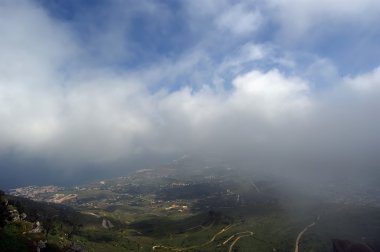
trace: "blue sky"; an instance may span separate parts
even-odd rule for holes
[[[154,92],[163,87],[172,90],[187,86],[197,89],[204,85],[214,86],[221,85],[226,89],[232,88],[231,83],[238,73],[248,72],[253,69],[265,71],[275,68],[287,74],[294,74],[307,78],[313,91],[318,92],[334,84],[334,77],[355,75],[369,71],[377,67],[380,55],[379,40],[380,33],[376,26],[379,4],[373,1],[347,3],[339,1],[335,3],[322,2],[317,4],[312,1],[219,1],[211,1],[206,4],[199,1],[38,1],[34,3],[41,8],[55,22],[66,26],[81,54],[75,59],[84,67],[97,67],[119,72],[138,72],[155,68],[159,65],[189,64],[176,74],[163,74],[149,81],[150,89]],[[259,48],[269,54],[260,58],[245,59],[220,73],[217,73],[221,63],[245,54],[250,46]],[[322,61],[326,62],[323,69],[312,69]],[[215,77],[219,83],[215,84]]]
[[[207,4],[199,2],[192,3],[188,1],[42,1],[36,1],[53,20],[66,24],[75,37],[77,43],[85,47],[91,45],[88,52],[101,63],[106,63],[123,69],[154,64],[163,58],[176,59],[187,52],[203,46],[208,52],[212,60],[218,61],[230,54],[230,51],[237,50],[247,43],[265,44],[275,48],[280,52],[299,54],[307,54],[311,56],[329,59],[335,64],[341,74],[354,74],[370,70],[378,65],[379,52],[379,30],[376,25],[378,5],[375,1],[366,1],[358,7],[356,3],[337,2],[329,5],[327,1],[317,4],[312,1],[293,1],[286,3],[282,1],[211,1]],[[99,44],[100,37],[115,35],[114,41],[108,41],[107,45],[117,45],[119,55],[104,56],[109,49]],[[245,26],[239,23],[239,19],[243,20],[253,14],[260,17]],[[229,24],[222,24],[223,15],[227,16]],[[237,27],[243,27],[240,32]]]
[[[377,111],[380,107],[380,28],[380,2],[376,0],[328,1],[301,0],[233,1],[222,0],[198,1],[118,1],[0,0],[0,157],[4,180],[17,181],[17,172],[10,172],[7,164],[11,164],[17,171],[40,172],[37,168],[71,175],[93,166],[98,170],[133,166],[142,160],[176,156],[185,153],[251,158],[263,166],[307,167],[314,169],[315,160],[329,160],[331,167],[354,166],[362,161],[369,168],[379,161],[375,151],[379,146]],[[275,159],[268,153],[281,153],[281,158]],[[32,161],[14,162],[20,158]]]

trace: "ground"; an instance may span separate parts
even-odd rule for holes
[[[223,163],[203,164],[175,163],[156,168],[137,171],[129,176],[95,182],[70,188],[60,188],[52,186],[43,188],[38,187],[14,190],[10,192],[18,197],[8,196],[11,201],[22,201],[23,211],[27,212],[27,219],[9,223],[2,233],[3,244],[6,237],[14,237],[8,241],[16,243],[18,238],[24,241],[31,240],[29,232],[34,222],[38,220],[44,225],[43,237],[35,237],[33,240],[46,239],[51,248],[64,250],[71,246],[77,246],[89,251],[273,251],[332,251],[332,239],[344,239],[364,243],[375,249],[380,250],[380,205],[370,197],[351,194],[345,195],[335,193],[325,190],[323,197],[294,189],[275,179],[261,179],[252,173],[234,169]],[[62,195],[69,195],[68,199],[58,203],[54,199],[66,197]],[[28,197],[32,200],[21,200],[19,196]],[[16,251],[22,251],[21,247]]]

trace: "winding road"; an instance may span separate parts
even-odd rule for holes
[[[155,251],[158,249],[162,248],[174,251],[185,251],[191,249],[202,247],[206,246],[213,242],[216,238],[216,237],[220,235],[235,225],[229,224],[223,228],[218,232],[208,241],[200,245],[188,247],[183,248],[179,247],[173,247],[161,245],[156,245],[152,246],[152,250]]]
[[[234,235],[235,236],[237,236],[233,242],[231,244],[229,248],[229,252],[232,252],[233,248],[235,245],[241,238],[249,236],[252,236],[254,233],[250,231],[244,231],[246,232],[241,232]],[[226,241],[228,242],[227,239]],[[233,237],[232,235],[231,237]],[[228,240],[230,240],[229,238]],[[246,234],[243,234],[244,233]],[[241,235],[238,235],[239,234]]]
[[[313,227],[316,223],[317,222],[314,222],[312,223],[307,226],[298,234],[295,244],[295,248],[294,252],[299,252],[299,247],[300,241],[303,235],[309,228]],[[319,217],[318,218],[319,220]]]

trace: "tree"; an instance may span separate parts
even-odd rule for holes
[[[6,200],[4,198],[4,192],[0,190],[0,228],[3,228],[7,222],[10,218],[11,217],[8,209],[8,205]]]

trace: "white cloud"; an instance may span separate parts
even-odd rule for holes
[[[12,1],[7,1],[0,9],[0,30],[2,34],[0,41],[0,54],[2,55],[0,63],[0,79],[3,84],[15,88],[19,85],[25,86],[40,87],[47,84],[51,77],[61,71],[61,66],[71,65],[68,61],[75,53],[77,48],[72,42],[72,38],[66,27],[58,23],[54,22],[40,9],[26,1],[19,1],[16,3]],[[55,83],[48,83],[53,85]]]
[[[245,35],[255,31],[260,27],[262,20],[261,13],[257,10],[253,9],[249,6],[242,4],[236,4],[224,10],[221,14],[217,16],[215,22],[218,28],[223,30],[227,30],[237,35]]]
[[[237,51],[232,53],[232,55],[226,57],[220,65],[218,71],[221,73],[227,71],[232,71],[238,74],[242,70],[247,63],[251,63],[256,62],[260,60],[267,59],[270,57],[271,48],[262,44],[248,43],[239,48]]]
[[[280,60],[269,45],[249,41],[232,52],[226,52],[215,61],[208,52],[208,46],[201,43],[187,52],[172,58],[168,57],[157,63],[133,70],[100,69],[80,59],[84,49],[79,46],[66,26],[49,17],[43,10],[27,2],[13,7],[14,1],[0,7],[0,32],[7,35],[0,37],[0,128],[0,151],[4,153],[11,148],[21,155],[42,157],[52,162],[96,163],[101,164],[114,161],[123,163],[136,157],[146,157],[152,154],[167,155],[194,151],[224,155],[242,154],[258,163],[291,167],[296,164],[295,159],[312,160],[315,154],[344,157],[348,146],[353,146],[352,158],[365,156],[365,150],[378,147],[380,141],[374,128],[379,122],[374,116],[380,107],[378,91],[380,76],[380,67],[364,74],[348,77],[339,77],[333,64],[327,60],[316,61],[303,75],[277,69],[271,64]],[[220,29],[224,29],[237,35],[254,32],[261,19],[257,13],[238,4],[229,9],[223,9],[219,15],[214,13]],[[333,89],[327,88],[321,96],[312,93],[310,80],[320,69],[323,73],[320,79],[327,82],[336,81]],[[289,56],[289,69],[297,68],[297,59]],[[260,70],[254,63],[265,60],[267,70]],[[211,78],[220,79],[223,84],[215,88]],[[364,151],[355,148],[353,143],[360,141]],[[181,76],[190,77],[181,79],[182,85],[174,87]],[[362,94],[366,92],[373,95],[370,101]],[[155,81],[161,86],[153,86]],[[330,153],[326,154],[326,145]]]
[[[368,73],[364,73],[364,74],[353,77],[349,77],[345,78],[345,82],[348,86],[357,91],[365,93],[371,93],[380,91],[380,67],[377,67],[372,71]]]
[[[258,71],[253,71],[238,77],[233,81],[234,86],[236,89],[234,96],[235,103],[239,104],[240,107],[251,107],[267,116],[276,118],[284,113],[294,112],[295,109],[297,114],[298,113],[309,108],[311,104],[307,94],[308,92],[308,84],[304,81],[295,77],[285,78],[278,70],[274,69],[266,73],[262,73]]]
[[[270,15],[272,20],[276,20],[281,30],[281,34],[279,39],[292,41],[296,40],[305,41],[308,37],[317,40],[316,36],[320,36],[320,33],[327,33],[335,31],[337,25],[350,26],[362,26],[367,27],[375,24],[379,18],[378,14],[380,10],[380,2],[376,0],[356,0],[352,1],[338,0],[331,1],[325,0],[320,1],[308,0],[293,0],[289,1],[281,0],[270,0],[267,4],[268,15]]]

